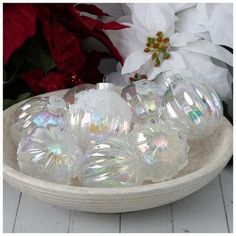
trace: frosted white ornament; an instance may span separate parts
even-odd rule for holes
[[[65,122],[64,117],[66,110],[66,102],[60,97],[55,95],[47,97],[35,97],[28,100],[17,108],[14,114],[13,120],[11,128],[11,132],[14,142],[18,143],[21,138],[25,137],[31,133],[34,128],[39,127],[58,127],[61,129],[65,129]]]
[[[87,146],[91,143],[104,140],[110,136],[116,134],[120,135],[128,133],[132,116],[131,110],[127,104],[113,89],[114,85],[107,83],[100,83],[96,85],[96,89],[92,89],[81,91],[75,95],[75,99],[73,103],[70,104],[68,109],[69,115],[68,121],[69,128],[78,138],[83,147]],[[65,94],[65,100],[70,102]]]
[[[87,84],[78,85],[68,90],[63,97],[65,101],[69,104],[75,104],[77,100],[77,97],[80,92],[95,88],[95,85],[93,84],[89,84],[85,83]]]
[[[17,154],[17,158],[19,166],[21,171],[26,174],[38,178],[57,183],[66,184],[70,184],[72,172],[82,154],[82,152],[77,144],[75,137],[68,133],[61,130],[57,127],[52,127],[49,129],[40,127],[34,129],[29,136],[22,138],[18,145]]]
[[[110,138],[102,142],[98,143],[89,147],[81,159],[77,170],[74,175],[74,179],[80,183],[80,185],[88,187],[123,187],[140,185],[143,181],[143,168],[141,159],[138,151],[127,143],[121,139],[115,138]]]
[[[181,133],[176,129],[173,129],[168,126],[162,121],[159,121],[154,124],[149,123],[149,124],[135,126],[134,130],[128,135],[127,140],[133,147],[137,148],[141,154],[143,162],[145,176],[145,180],[155,182],[159,182],[171,179],[181,170],[187,165],[188,161],[187,155],[188,153],[189,147],[187,143],[185,135]]]
[[[148,119],[157,118],[160,116],[162,108],[162,97],[160,96],[159,87],[156,83],[145,79],[141,80],[140,80],[133,82],[122,90],[121,95],[126,101],[130,107],[132,111],[133,115],[133,121],[136,123],[145,123]]]
[[[163,116],[167,121],[171,122],[172,125],[181,129],[186,133],[188,138],[193,139],[200,138],[211,134],[215,130],[222,118],[223,114],[223,110],[221,101],[214,89],[208,85],[201,81],[197,81],[192,79],[184,78],[180,74],[175,75],[173,74],[167,78],[168,88],[164,96],[163,101],[163,105],[165,108],[163,112]]]

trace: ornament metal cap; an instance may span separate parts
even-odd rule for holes
[[[103,83],[97,83],[96,85],[96,89],[103,90],[109,89],[112,90],[115,88],[114,84],[110,83],[106,83],[102,82]]]

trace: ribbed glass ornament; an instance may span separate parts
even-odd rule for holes
[[[18,163],[21,171],[26,174],[38,178],[57,183],[66,184],[70,184],[72,172],[82,154],[81,150],[77,143],[75,138],[70,134],[59,129],[59,127],[55,127],[47,128],[40,127],[34,129],[29,136],[22,138],[18,145],[17,156]]]
[[[132,115],[131,111],[129,107],[126,102],[122,99],[120,95],[116,93],[113,89],[114,84],[104,83],[100,83],[96,85],[96,89],[90,89],[81,91],[76,94],[73,103],[71,103],[66,94],[64,97],[66,101],[70,103],[68,111],[68,129],[78,137],[79,141],[84,148],[88,146],[89,144],[104,140],[109,137],[116,134],[119,135],[125,134],[129,132]]]
[[[56,96],[49,96],[47,97],[35,97],[30,99],[21,105],[17,108],[14,114],[11,130],[12,136],[15,143],[19,142],[21,138],[25,137],[31,133],[34,128],[41,127],[58,127],[63,130],[65,127],[65,122],[64,117],[66,110],[66,104],[64,100],[60,97]]]
[[[221,120],[223,115],[223,110],[221,101],[214,89],[208,85],[203,82],[194,80],[189,78],[184,78],[179,75],[175,75],[170,78],[169,83],[169,87],[166,92],[163,99],[163,107],[164,105],[163,117],[173,125],[173,126],[178,127],[184,132],[186,133],[188,138],[192,139],[201,138],[205,136],[209,135],[214,132]]]
[[[83,186],[90,187],[123,187],[140,185],[143,181],[143,167],[139,152],[134,148],[125,142],[121,139],[114,138],[110,138],[102,142],[95,145],[91,145],[87,150],[81,159],[81,161],[78,166],[79,167],[73,177]]]
[[[132,111],[133,115],[133,121],[136,123],[145,123],[148,119],[157,118],[160,116],[162,108],[162,98],[160,95],[159,90],[159,86],[155,83],[151,81],[144,79],[143,80],[139,80],[135,82],[134,82],[122,89],[121,95],[126,101],[130,107]]]
[[[134,147],[138,149],[141,154],[142,159],[143,163],[145,176],[145,180],[155,182],[160,182],[166,180],[172,179],[181,170],[187,165],[188,161],[188,154],[189,146],[187,143],[186,138],[184,134],[179,132],[177,129],[173,129],[168,126],[162,121],[159,121],[154,124],[137,125],[127,137],[127,141]]]

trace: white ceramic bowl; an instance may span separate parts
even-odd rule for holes
[[[50,203],[56,206],[64,207],[76,210],[105,213],[126,212],[157,207],[180,199],[198,190],[215,178],[225,166],[231,157],[233,152],[232,141],[233,137],[232,130],[232,126],[226,118],[223,119],[219,127],[211,136],[201,140],[190,143],[189,165],[183,170],[172,180],[154,184],[150,184],[142,186],[125,188],[93,188],[70,186],[56,184],[31,177],[19,172],[16,157],[16,147],[10,137],[10,125],[13,114],[19,103],[4,111],[3,117],[4,121],[3,126],[4,130],[3,137],[3,155],[4,159],[3,163],[4,179],[15,188],[36,198]],[[64,94],[66,90],[54,92],[50,94]]]

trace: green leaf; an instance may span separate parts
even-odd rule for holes
[[[4,80],[3,84],[5,85],[10,83],[14,81],[19,78],[19,74],[17,74],[20,69],[21,65],[21,62],[16,69],[10,77],[11,78],[7,78],[9,77],[5,71],[6,75],[5,74],[6,78]]]
[[[8,108],[8,107],[13,105],[30,97],[31,97],[31,93],[29,92],[25,92],[27,93],[23,93],[19,95],[16,99],[4,99],[3,102],[3,108],[4,110]]]
[[[5,110],[6,109],[15,103],[15,100],[7,99],[3,99],[3,109]]]
[[[11,59],[15,66],[17,66],[21,63],[23,65],[22,70],[25,71],[29,71],[30,69],[37,68],[41,67],[44,71],[46,73],[55,68],[56,66],[55,62],[53,60],[50,55],[40,44],[40,42],[37,37],[33,37],[26,41],[22,48],[21,48],[13,55]]]
[[[31,95],[31,93],[29,92],[25,92],[27,93],[23,93],[18,96],[16,100],[17,100],[17,102],[24,100],[30,97]]]

